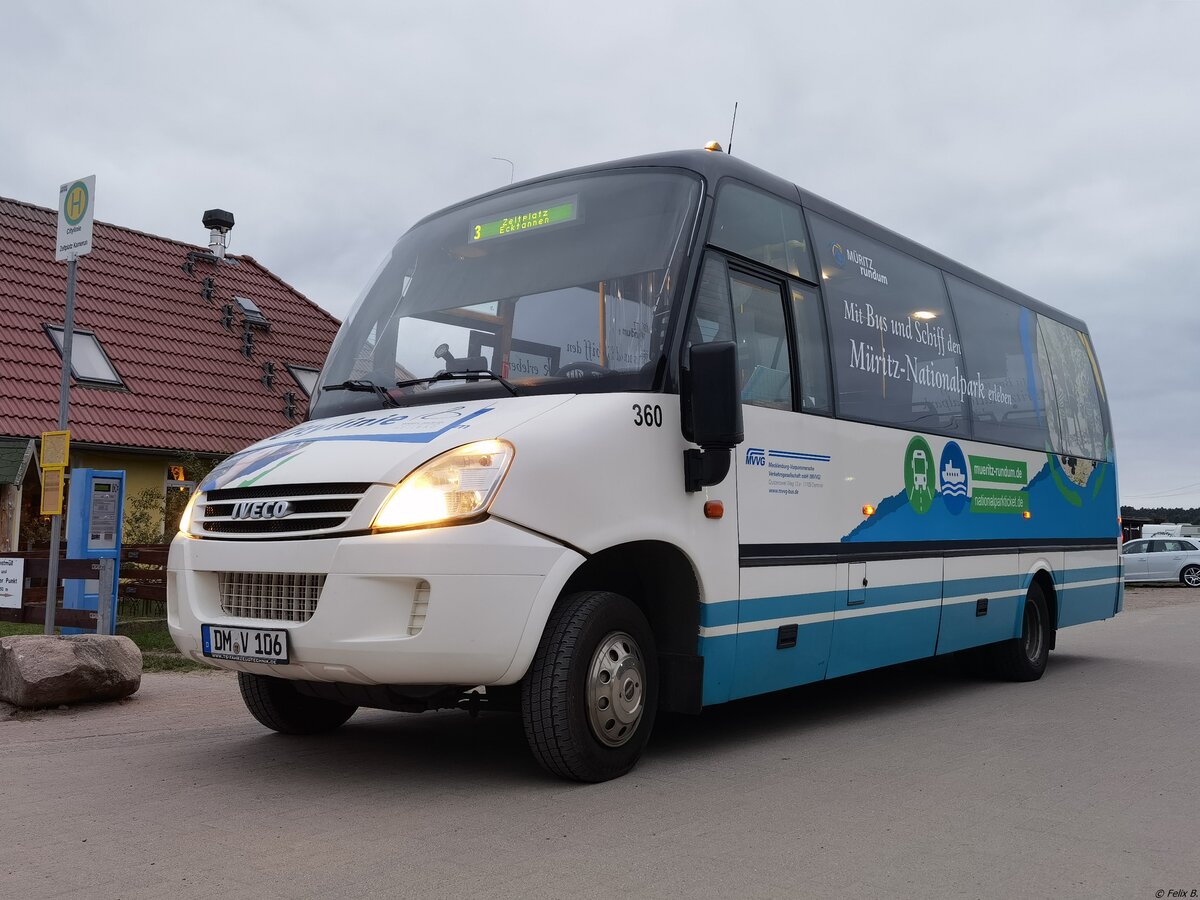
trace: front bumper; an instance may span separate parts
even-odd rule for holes
[[[177,537],[171,547],[167,573],[168,625],[175,643],[186,656],[224,668],[299,680],[360,684],[414,685],[451,684],[468,686],[513,683],[524,674],[550,609],[566,581],[584,558],[573,550],[495,518],[469,525],[327,539],[226,541]],[[219,585],[220,572],[328,574],[313,616],[306,623],[232,617],[222,610]],[[206,624],[288,629],[290,662],[285,666],[208,659],[201,654],[200,625]],[[418,632],[410,633],[418,588],[428,584],[428,606]]]

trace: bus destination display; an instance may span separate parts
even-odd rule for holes
[[[575,220],[577,216],[577,197],[573,196],[553,201],[545,205],[513,211],[498,218],[482,222],[472,223],[469,238],[470,243],[506,236]]]

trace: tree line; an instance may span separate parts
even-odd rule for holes
[[[1126,506],[1121,506],[1121,513],[1122,517],[1174,523],[1195,524],[1200,525],[1200,508],[1169,508],[1165,507],[1153,508],[1145,508]]]

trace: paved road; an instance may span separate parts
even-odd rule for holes
[[[9,716],[0,724],[0,895],[13,898],[650,897],[1154,897],[1159,890],[1200,888],[1200,591],[1142,589],[1129,592],[1129,611],[1115,620],[1065,630],[1042,682],[1018,686],[980,681],[946,664],[921,664],[714,708],[698,718],[665,718],[639,768],[622,780],[597,786],[567,785],[544,776],[528,756],[515,717],[360,712],[343,730],[319,739],[288,739],[263,731],[242,711],[233,678],[223,674],[148,674],[138,695],[125,703]]]

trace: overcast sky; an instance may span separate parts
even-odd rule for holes
[[[436,2],[55,2],[12,0],[4,4],[0,64],[0,195],[54,208],[60,182],[95,172],[98,219],[203,245],[202,210],[221,206],[237,216],[230,251],[251,255],[340,319],[397,237],[416,220],[441,206],[508,183],[510,158],[520,179],[595,161],[728,140],[733,102],[740,102],[733,153],[1089,322],[1109,388],[1124,504],[1200,506],[1200,0],[1129,2],[624,3]]]

